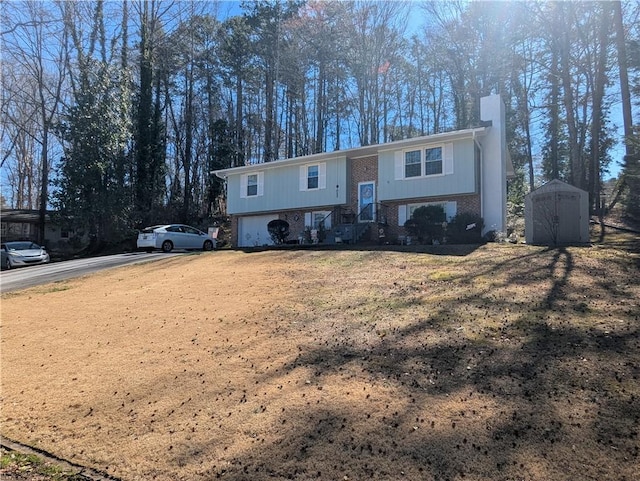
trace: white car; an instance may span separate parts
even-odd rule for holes
[[[170,252],[174,249],[201,249],[207,251],[213,250],[216,246],[216,240],[205,233],[193,227],[181,224],[172,224],[168,225],[158,225],[145,228],[139,232],[137,243],[137,249],[150,252],[156,249],[160,249],[164,252]]]
[[[49,263],[50,257],[44,247],[29,241],[9,241],[11,242],[2,243],[0,247],[1,259],[1,268],[6,270],[16,267],[39,264]]]

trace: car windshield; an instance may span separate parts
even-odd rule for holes
[[[40,246],[32,242],[13,242],[5,244],[8,251],[9,250],[21,250],[40,249]]]

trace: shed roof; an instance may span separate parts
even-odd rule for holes
[[[526,195],[528,196],[532,196],[549,192],[562,191],[567,192],[567,191],[580,193],[587,194],[587,192],[572,185],[557,179],[553,179],[540,187],[531,192]]]

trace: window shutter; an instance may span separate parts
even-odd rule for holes
[[[264,194],[264,172],[259,172],[257,175],[257,179],[258,183],[257,188],[257,196],[263,196]]]
[[[407,220],[407,206],[405,205],[402,205],[398,206],[398,225],[403,227]]]
[[[304,191],[308,190],[307,177],[307,167],[308,166],[304,165],[299,167],[299,189],[300,191]]]
[[[443,151],[444,160],[443,158],[444,168],[444,174],[449,175],[454,173],[453,156],[453,143],[445,143]]]
[[[457,202],[453,201],[449,201],[445,203],[445,208],[446,218],[447,222],[450,222],[453,217],[457,214]]]
[[[400,180],[404,179],[404,156],[402,151],[396,151],[394,159],[394,166],[395,180]]]
[[[318,165],[318,188],[321,189],[325,189],[326,187],[326,163],[322,163]]]
[[[247,196],[247,188],[248,176],[245,174],[241,176],[240,183],[240,197],[242,198],[246,198]]]
[[[306,212],[308,213],[305,213],[305,219],[304,223],[305,227],[313,227],[312,222],[312,215],[310,212]]]

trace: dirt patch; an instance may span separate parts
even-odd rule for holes
[[[432,479],[511,480],[638,479],[640,406],[640,323],[638,255],[621,249],[599,247],[550,249],[523,246],[487,245],[461,255],[374,251],[334,251],[214,252],[122,268],[82,279],[48,285],[2,296],[2,435],[124,480],[265,479]]]

